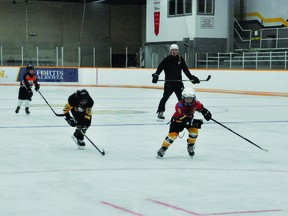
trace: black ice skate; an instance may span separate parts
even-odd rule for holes
[[[30,114],[29,107],[26,107],[25,110],[26,114],[29,115]]]
[[[78,139],[73,135],[71,137],[73,140],[77,145],[79,150],[84,150],[85,148],[85,144],[84,140],[80,140]]]
[[[77,140],[78,149],[80,150],[84,150],[85,146],[85,144],[84,140]]]
[[[196,144],[188,144],[187,146],[187,150],[190,157],[191,157],[192,159],[195,154],[195,151],[194,153],[195,146],[194,145]]]
[[[19,113],[20,108],[21,107],[17,106],[15,112],[16,114]]]
[[[162,122],[164,121],[165,117],[164,118],[164,113],[162,112],[158,112],[158,114],[157,119],[158,117],[157,121]]]
[[[164,156],[167,149],[167,147],[163,147],[165,146],[162,147],[158,150],[156,158],[160,159],[161,158]]]

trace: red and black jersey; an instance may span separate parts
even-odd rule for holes
[[[190,116],[194,114],[196,112],[194,111],[199,111],[203,108],[203,104],[200,101],[196,100],[190,105],[185,105],[185,104],[182,99],[176,104],[175,109],[175,113],[173,114],[173,118],[178,119],[179,119],[185,116]]]
[[[26,87],[27,89],[31,89],[31,88],[33,85],[38,86],[39,84],[38,85],[38,80],[37,75],[33,73],[34,74],[27,72],[23,75],[23,78],[20,84],[22,86]]]

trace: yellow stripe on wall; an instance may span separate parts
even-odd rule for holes
[[[269,23],[280,22],[284,24],[286,26],[288,26],[288,22],[284,19],[280,17],[272,18],[266,18],[262,16],[259,12],[249,12],[251,13],[246,13],[247,18],[248,16],[252,16],[260,18],[263,23]]]

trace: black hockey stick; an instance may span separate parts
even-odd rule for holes
[[[269,151],[266,149],[264,149],[258,145],[246,138],[242,136],[226,126],[212,118],[211,119],[211,120],[225,128],[233,133],[247,141],[260,149],[267,152]]]
[[[84,136],[98,151],[104,156],[105,154],[104,148],[102,152],[89,138],[81,129],[80,131]]]
[[[172,82],[179,82],[188,81],[192,82],[194,80],[157,80],[159,81]],[[209,81],[211,79],[211,75],[207,75],[209,76],[204,80],[199,80],[200,82],[205,81]]]
[[[47,104],[55,115],[61,117],[65,116],[63,115],[65,114],[57,114],[53,109],[45,98],[39,90],[38,91],[38,92]]]

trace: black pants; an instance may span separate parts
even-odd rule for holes
[[[80,129],[85,133],[88,128],[89,128],[91,124],[92,117],[92,115],[90,120],[85,119],[84,117],[85,113],[83,112],[78,112],[73,109],[72,108],[71,112],[74,118],[77,122],[77,123],[76,127],[79,128],[75,130],[74,135],[78,140],[82,140],[84,139],[84,135],[78,130]],[[82,129],[85,125],[86,129],[85,131]]]
[[[85,113],[83,112],[78,112],[73,109],[72,108],[71,112],[74,118],[77,122],[77,126],[82,127],[84,126],[88,128],[89,127],[90,127],[92,119],[92,115],[90,118],[90,120],[85,119]]]
[[[31,102],[33,93],[33,91],[31,96],[27,94],[29,93],[28,92],[27,90],[24,86],[20,86],[19,89],[18,99],[21,100],[30,100]]]
[[[173,94],[173,91],[176,95],[179,102],[182,98],[182,92],[184,88],[184,86],[182,82],[165,82],[164,87],[164,91],[163,96],[160,101],[158,108],[157,113],[159,112],[163,112],[165,111],[165,107],[166,103],[171,95]]]

